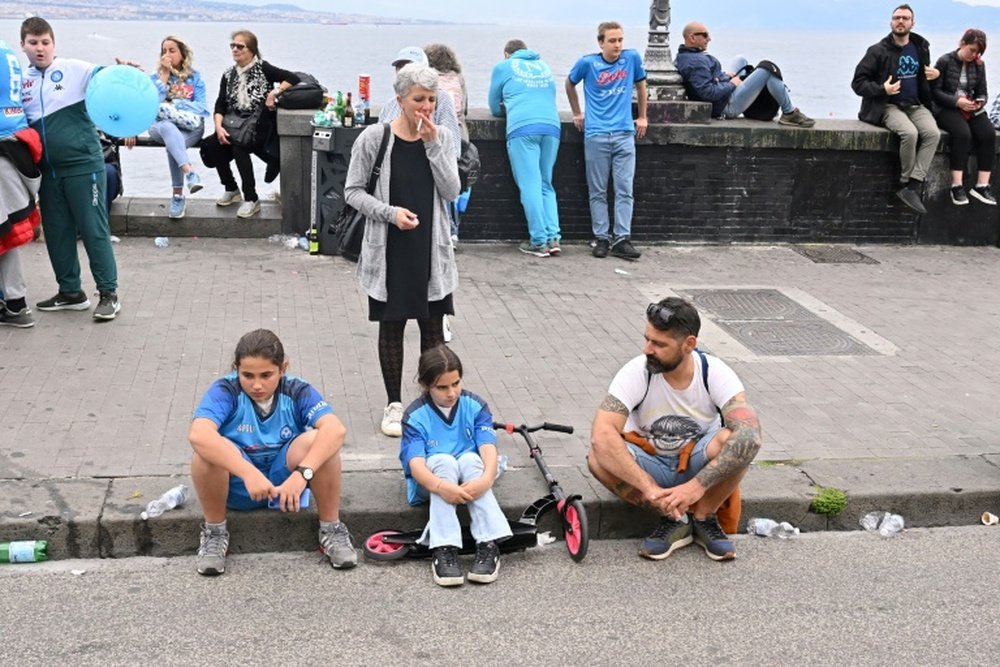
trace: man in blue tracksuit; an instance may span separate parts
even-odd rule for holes
[[[506,43],[504,50],[504,60],[493,67],[488,99],[491,112],[498,117],[507,114],[506,132],[508,153],[514,177],[518,186],[528,225],[530,240],[518,246],[522,252],[541,257],[560,255],[560,230],[556,194],[552,184],[552,177],[560,142],[560,123],[556,103],[556,82],[551,70],[535,51],[530,51],[522,40],[514,39]]]

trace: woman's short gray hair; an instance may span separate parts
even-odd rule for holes
[[[437,90],[439,76],[436,70],[430,67],[416,63],[409,63],[400,69],[396,76],[394,84],[394,91],[398,97],[402,98],[409,94],[410,90],[415,86],[427,89],[433,91]]]

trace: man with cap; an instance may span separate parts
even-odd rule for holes
[[[458,119],[458,115],[450,95],[445,94],[437,96],[437,102],[432,119],[435,125],[445,128],[451,132],[454,139],[451,143],[457,161],[461,152],[461,136]],[[398,52],[392,64],[397,73],[404,66],[412,62],[428,66],[428,61],[425,53],[420,47],[408,46]],[[397,100],[394,96],[382,106],[379,116],[379,122],[388,123],[400,115],[401,109]]]

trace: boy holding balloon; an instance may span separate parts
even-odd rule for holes
[[[85,108],[85,92],[92,77],[102,67],[79,60],[56,58],[54,34],[49,22],[33,16],[22,23],[20,33],[22,49],[30,63],[23,80],[22,102],[31,128],[37,129],[43,138],[42,181],[40,196],[42,222],[48,253],[60,289],[56,295],[35,305],[41,311],[87,310],[91,303],[81,286],[80,265],[76,244],[77,233],[83,241],[100,298],[93,314],[95,320],[113,320],[120,309],[117,293],[117,266],[110,238],[110,229],[105,205],[106,182],[103,156],[96,129]]]

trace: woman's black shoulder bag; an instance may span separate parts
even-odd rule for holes
[[[352,207],[345,204],[333,225],[329,228],[333,238],[333,252],[340,255],[350,261],[357,262],[360,255],[366,222],[365,216]],[[374,192],[381,170],[384,157],[387,147],[390,131],[390,124],[384,124],[383,135],[380,147],[370,175],[366,191],[370,194]]]

